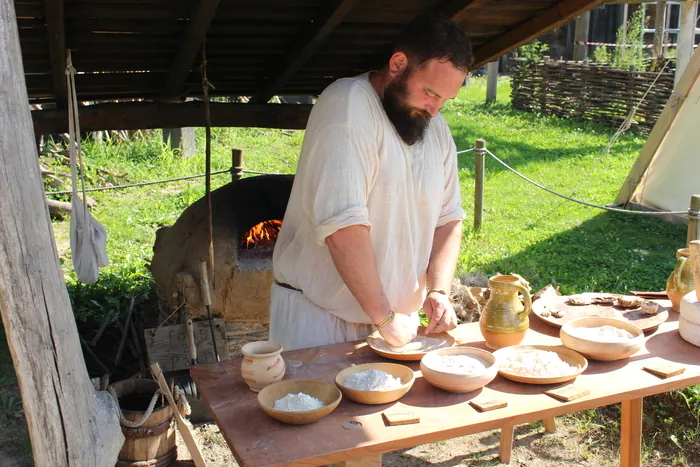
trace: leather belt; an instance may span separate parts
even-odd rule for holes
[[[280,282],[275,279],[274,278],[274,283],[279,286],[287,289],[303,293],[303,291],[292,286],[288,284]]]

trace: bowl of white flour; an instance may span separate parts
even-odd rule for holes
[[[406,366],[398,364],[383,363],[369,363],[357,365],[346,368],[338,373],[335,378],[335,382],[343,395],[356,402],[364,404],[383,404],[395,401],[404,396],[411,388],[415,379],[413,370]]]
[[[309,380],[287,380],[271,384],[262,389],[258,395],[258,405],[270,416],[284,423],[300,425],[312,423],[328,415],[335,409],[342,399],[342,394],[335,386],[321,381]]]
[[[463,346],[458,346],[431,351],[423,357],[420,364],[423,377],[434,386],[452,392],[469,392],[483,387],[489,383],[496,377],[498,370],[497,360],[492,353],[478,348]]]
[[[611,361],[627,358],[638,352],[644,343],[644,334],[640,328],[629,322],[613,318],[597,317],[587,317],[573,320],[563,325],[560,331],[560,339],[565,346],[595,360]]]

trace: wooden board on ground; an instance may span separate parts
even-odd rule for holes
[[[627,321],[646,332],[652,331],[669,318],[670,300],[652,300],[661,305],[659,313],[652,315],[648,315],[639,308],[623,308],[618,306],[594,304],[586,305],[572,305],[566,302],[570,296],[548,296],[533,303],[532,308],[533,315],[553,326],[560,327],[566,323],[578,318],[596,316],[620,319]],[[554,316],[542,316],[543,311],[550,311],[555,308],[562,313],[562,317],[558,318]]]
[[[158,362],[164,372],[187,369],[191,364],[189,359],[185,324],[165,326],[158,328],[145,329],[144,334],[149,360],[152,363]],[[215,361],[210,328],[207,320],[194,322],[194,337],[199,363],[211,363]],[[221,360],[229,360],[229,352],[226,340],[225,322],[221,319],[213,319],[214,327],[218,352]]]

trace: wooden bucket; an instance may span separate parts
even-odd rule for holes
[[[140,427],[127,427],[122,424],[121,428],[125,438],[124,443],[118,457],[117,467],[165,467],[173,465],[177,458],[176,435],[172,409],[167,403],[161,406],[159,400],[150,416]],[[122,413],[126,420],[135,421],[141,420],[153,395],[158,388],[158,384],[151,380],[138,380],[134,379],[117,382],[112,385],[117,393]]]

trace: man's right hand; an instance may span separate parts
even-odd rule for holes
[[[393,318],[389,323],[377,329],[386,342],[393,347],[401,347],[412,341],[417,335],[417,331],[419,323],[415,316],[396,313]]]

